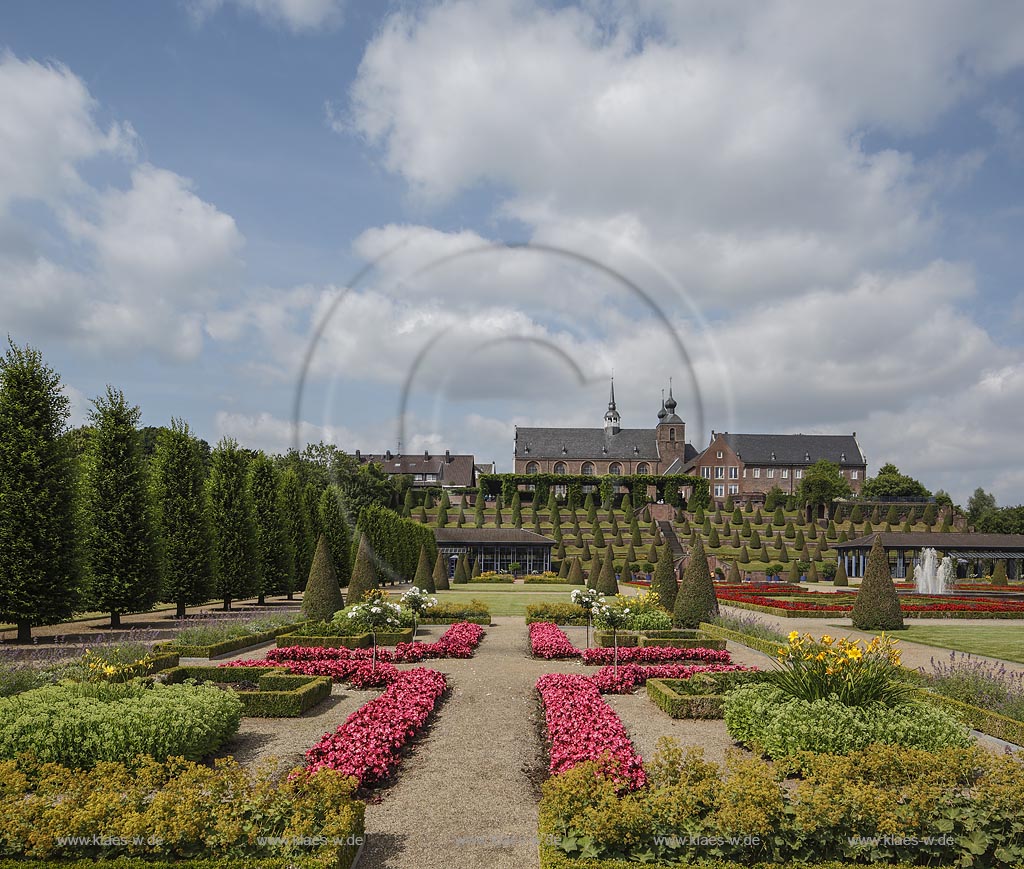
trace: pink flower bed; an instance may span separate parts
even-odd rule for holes
[[[641,757],[636,752],[620,719],[601,697],[597,686],[591,678],[577,675],[547,674],[539,679],[536,686],[543,702],[546,726],[550,744],[550,772],[557,775],[585,761],[595,761],[608,765],[608,774],[631,789],[643,788],[647,780]]]
[[[529,634],[533,656],[546,659],[565,658],[580,657],[580,650],[574,646],[563,631],[556,624],[543,622],[536,622],[529,625]]]
[[[384,692],[349,716],[335,732],[327,734],[306,753],[306,766],[310,772],[328,768],[356,778],[360,785],[367,785],[385,778],[398,766],[400,749],[421,731],[446,687],[444,674],[423,667],[408,671],[397,672]]]
[[[729,651],[700,648],[683,648],[652,646],[618,648],[618,660],[620,664],[629,663],[655,664],[683,660],[693,660],[709,663],[730,664],[731,658]],[[583,651],[582,655],[584,664],[612,664],[614,660],[615,650],[611,648],[592,648]]]
[[[591,677],[601,694],[613,693],[617,694],[630,693],[651,678],[674,679],[686,679],[698,674],[742,671],[750,669],[741,665],[723,664],[697,665],[683,664],[669,664],[649,666],[634,664],[625,664],[618,667],[617,672],[613,666],[604,666]]]

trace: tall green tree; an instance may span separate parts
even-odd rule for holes
[[[448,561],[444,554],[440,551],[438,551],[433,571],[433,577],[434,585],[436,590],[448,590],[450,586],[448,571]]]
[[[697,628],[701,622],[708,621],[719,614],[718,601],[703,545],[699,540],[692,551],[680,583],[674,606],[674,623],[683,628]]]
[[[870,500],[884,497],[907,498],[925,498],[930,496],[930,491],[921,483],[917,480],[901,473],[893,463],[886,463],[879,470],[876,476],[868,479],[864,482],[861,493],[864,498]]]
[[[249,484],[254,513],[256,544],[256,554],[259,564],[259,584],[256,590],[259,605],[263,605],[267,594],[292,593],[295,586],[295,563],[283,510],[279,473],[271,459],[259,451],[249,463]]]
[[[659,548],[657,562],[652,583],[652,588],[657,594],[661,606],[669,612],[673,612],[677,591],[677,580],[671,550],[668,543]]]
[[[970,525],[976,525],[988,511],[995,510],[997,505],[994,495],[988,493],[982,488],[978,486],[969,499],[967,506],[967,520]]]
[[[187,423],[181,420],[172,420],[171,427],[159,429],[156,440],[152,479],[158,527],[162,541],[164,598],[175,603],[177,619],[185,616],[187,606],[202,604],[212,596],[212,540],[207,503],[205,457],[201,444],[192,434]]]
[[[311,565],[315,539],[304,507],[302,482],[297,471],[294,467],[287,467],[281,475],[281,499],[286,531],[294,559],[294,568],[296,583],[304,587]]]
[[[256,527],[254,510],[248,482],[248,457],[233,439],[223,437],[213,452],[208,486],[213,540],[215,593],[223,601],[225,611],[230,609],[232,600],[252,595],[260,585],[260,565],[256,550]]]
[[[302,602],[302,612],[309,619],[315,621],[330,621],[335,613],[343,609],[345,605],[326,536],[320,534]]]
[[[850,617],[854,628],[866,631],[890,631],[903,629],[905,625],[897,591],[891,577],[890,566],[887,554],[881,542],[881,536],[876,536],[869,555],[864,577],[854,602]]]
[[[424,591],[433,594],[436,590],[435,585],[431,570],[430,560],[425,546],[421,546],[418,561],[416,573],[412,585]]]
[[[318,508],[319,523],[327,542],[340,584],[343,588],[349,584],[351,573],[351,553],[352,549],[351,532],[342,503],[343,494],[337,486],[331,484],[323,491]]]
[[[379,587],[378,574],[371,548],[364,534],[359,534],[357,551],[348,588],[348,602],[349,606],[363,601],[370,591]]]
[[[31,627],[56,623],[71,616],[79,599],[82,563],[76,524],[74,469],[66,433],[70,406],[58,374],[44,363],[40,352],[30,347],[17,347],[10,339],[8,350],[0,362],[0,620],[16,624],[18,643],[31,642]]]
[[[96,398],[89,416],[93,431],[86,475],[87,547],[90,604],[110,614],[110,626],[119,627],[121,614],[149,610],[160,597],[161,558],[147,469],[142,454],[138,428],[140,408],[128,404],[122,392],[108,386],[105,395]]]
[[[619,589],[616,577],[613,548],[609,545],[606,549],[597,587],[598,591],[605,595],[613,596],[619,594]]]

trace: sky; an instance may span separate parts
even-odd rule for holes
[[[980,485],[1005,505],[1024,502],[1024,254],[1024,8],[1018,2],[759,2],[455,0],[413,3],[342,0],[64,0],[7,0],[0,15],[0,327],[16,344],[33,344],[62,375],[78,425],[108,383],[124,391],[149,426],[184,418],[211,443],[225,435],[270,452],[325,438],[348,451],[467,452],[510,471],[515,425],[601,426],[612,374],[624,427],[652,427],[670,378],[688,440],[703,449],[713,431],[856,433],[872,474],[887,461],[962,502]]]

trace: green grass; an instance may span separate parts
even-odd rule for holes
[[[898,638],[902,641],[914,642],[935,647],[991,657],[1024,664],[1024,626],[929,625],[925,626],[912,625],[899,633]]]
[[[458,603],[476,599],[486,604],[492,616],[525,616],[526,607],[531,604],[554,603],[570,603],[569,593],[574,589],[582,586],[559,585],[551,586],[526,586],[496,587],[477,584],[465,586],[449,591],[438,591],[435,595],[440,603]]]

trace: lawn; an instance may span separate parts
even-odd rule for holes
[[[465,586],[457,590],[439,591],[435,595],[440,603],[455,603],[476,600],[486,603],[492,616],[525,616],[526,607],[531,604],[570,603],[570,591],[581,586],[560,585],[550,586],[507,586],[501,587],[478,584]]]
[[[996,658],[1024,664],[1024,626],[929,625],[925,626],[913,625],[897,634],[900,640]]]

